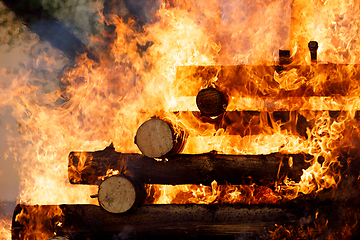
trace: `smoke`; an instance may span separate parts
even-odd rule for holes
[[[17,132],[16,118],[15,120],[11,115],[11,108],[7,108],[0,116],[0,136],[2,136],[0,139],[0,198],[0,202],[5,201],[15,201],[19,193],[19,176],[16,167],[14,156],[8,151],[11,147],[7,141],[6,135],[7,136],[17,137],[18,133]]]

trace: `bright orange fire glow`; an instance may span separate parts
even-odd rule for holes
[[[356,112],[359,108],[360,79],[359,74],[360,48],[359,35],[360,7],[354,0],[339,0],[333,1],[305,0],[286,1],[275,0],[237,1],[164,1],[151,22],[139,29],[134,20],[125,21],[116,16],[101,19],[116,26],[116,39],[109,49],[104,49],[99,45],[100,61],[96,62],[83,55],[78,57],[76,64],[65,71],[54,89],[45,89],[46,79],[39,79],[35,73],[39,69],[57,69],[57,60],[45,53],[32,61],[35,67],[23,73],[1,70],[1,74],[8,82],[0,82],[0,108],[10,106],[18,123],[20,137],[7,140],[19,163],[21,182],[20,202],[29,204],[98,203],[89,196],[97,194],[97,186],[71,185],[67,177],[69,151],[92,151],[103,149],[112,142],[117,151],[127,153],[139,152],[133,141],[137,128],[152,116],[164,118],[185,129],[189,135],[183,153],[202,154],[213,150],[226,154],[236,154],[303,153],[312,155],[311,166],[304,170],[300,183],[288,178],[276,185],[275,192],[269,188],[254,186],[219,186],[214,181],[212,186],[184,185],[176,186],[154,185],[148,186],[148,192],[152,192],[152,203],[270,203],[296,198],[300,194],[318,193],[327,188],[336,187],[341,180],[341,175],[338,169],[340,152],[351,147],[360,135]],[[251,117],[248,127],[239,123],[241,115],[226,129],[201,121],[187,110],[196,110],[195,99],[196,93],[202,89],[214,85],[226,86],[229,97],[228,111],[243,110],[260,111],[258,115]],[[221,66],[238,65],[247,64],[243,67],[245,86],[218,78]],[[278,49],[290,49],[293,61],[286,71],[279,72],[271,67],[278,62]],[[214,66],[216,74],[209,79],[191,77],[195,74],[192,66]],[[318,65],[311,64],[307,43],[311,40],[319,41]],[[277,121],[273,114],[277,110],[297,111],[301,115],[292,114],[287,122]],[[301,135],[295,127],[300,115],[310,124]],[[103,36],[91,36],[95,43],[102,43]],[[298,95],[278,96],[283,91],[292,91]],[[9,238],[9,231],[0,230],[1,237]],[[0,224],[0,228],[9,228],[9,223]],[[335,118],[329,110],[339,111]],[[39,236],[48,234],[40,231]],[[62,214],[56,211],[49,214]]]
[[[7,221],[4,219],[2,220],[0,220],[0,237],[3,239],[11,239],[11,232],[10,234],[11,223]],[[0,215],[1,219],[2,218],[4,217]]]
[[[149,200],[148,198],[149,203],[156,204],[186,204],[190,203],[207,204],[222,204],[231,203],[254,204],[275,203],[282,199],[269,188],[265,187],[260,187],[253,185],[217,185],[217,181],[213,181],[211,186],[195,185],[178,185],[174,186],[170,185],[150,185],[148,188]]]

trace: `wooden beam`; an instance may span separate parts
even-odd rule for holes
[[[18,205],[15,210],[12,225],[12,240],[35,239],[36,232],[29,225],[35,223],[45,233],[61,236],[68,236],[72,239],[89,239],[93,240],[116,239],[123,237],[134,239],[202,239],[206,238],[215,239],[234,239],[234,236],[243,237],[263,238],[268,239],[271,233],[282,228],[294,230],[290,231],[286,230],[286,235],[282,235],[281,240],[284,236],[288,239],[303,239],[326,238],[334,233],[344,234],[343,230],[349,231],[354,239],[359,236],[359,225],[356,214],[360,211],[356,201],[351,205],[345,206],[337,202],[302,201],[302,202],[274,205],[150,205],[141,207],[130,213],[120,214],[115,214],[107,212],[98,206],[80,204],[70,205],[60,205],[62,216],[52,217],[47,214],[50,210],[60,207],[56,205],[30,206],[26,205]],[[281,235],[273,235],[274,239],[279,239]],[[22,212],[22,217],[17,216]]]
[[[196,96],[201,89],[216,79],[216,85],[217,89],[224,93],[229,99],[228,109],[234,109],[230,106],[238,101],[235,99],[244,98],[256,98],[277,99],[281,101],[294,98],[325,97],[330,97],[334,98],[343,97],[349,98],[353,97],[356,98],[359,96],[352,94],[354,84],[360,84],[360,65],[356,64],[330,64],[315,64],[315,66],[305,65],[292,65],[280,72],[277,65],[260,65],[198,66],[178,66],[176,74],[176,79],[174,83],[175,91],[179,95],[174,97]],[[314,82],[318,83],[315,89]]]
[[[307,157],[301,154],[295,155],[274,154],[266,155],[225,155],[213,153],[200,154],[196,155],[186,154],[180,154],[167,158],[167,161],[157,161],[139,154],[125,153],[116,152],[112,145],[103,150],[92,152],[71,152],[68,157],[69,161],[68,175],[69,179],[72,184],[100,184],[108,169],[119,170],[123,169],[125,174],[132,177],[145,184],[201,184],[210,185],[214,179],[220,184],[249,184],[253,183],[265,185],[273,185],[279,178],[280,180],[286,175],[295,180],[299,180],[303,170],[310,165],[303,160]],[[291,168],[289,165],[289,160],[291,157],[293,164]]]

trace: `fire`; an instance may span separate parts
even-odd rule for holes
[[[0,216],[3,220],[0,221],[0,235],[2,239],[9,239],[11,238],[11,234],[9,230],[10,230],[11,227],[10,222],[6,221],[5,218],[6,217]]]
[[[295,198],[301,194],[319,193],[324,189],[336,187],[341,180],[339,157],[342,151],[352,149],[352,143],[359,140],[359,124],[356,119],[359,100],[358,66],[360,51],[358,28],[360,8],[354,0],[325,1],[313,0],[311,5],[308,1],[295,0],[291,2],[271,0],[261,1],[215,1],[191,2],[181,1],[164,1],[151,22],[140,28],[132,18],[125,22],[117,16],[103,17],[102,21],[116,26],[116,39],[109,49],[97,48],[100,60],[96,62],[85,55],[79,56],[75,65],[67,68],[60,79],[53,79],[53,87],[49,89],[45,79],[38,78],[37,71],[44,70],[61,69],[62,59],[57,59],[49,53],[43,53],[31,62],[32,67],[21,73],[2,70],[1,74],[12,81],[1,82],[0,107],[11,107],[13,116],[17,119],[20,134],[18,138],[8,139],[19,163],[21,186],[20,202],[29,204],[98,203],[89,197],[97,192],[97,186],[79,186],[69,184],[67,177],[67,156],[72,150],[93,151],[101,149],[113,142],[117,152],[139,152],[133,141],[137,128],[152,116],[165,118],[185,129],[189,135],[183,153],[205,153],[213,150],[227,154],[267,154],[275,152],[309,154],[313,156],[310,168],[304,169],[300,183],[288,178],[277,184],[275,190],[252,185],[248,186],[218,186],[215,181],[211,186],[186,185],[176,186],[148,186],[148,192],[154,193],[152,203],[271,203]],[[199,90],[214,85],[221,85],[228,88],[229,101],[228,110],[253,110],[262,112],[251,117],[240,115],[226,129],[201,121],[195,115],[184,112],[172,113],[176,111],[195,109],[194,96]],[[248,84],[239,86],[234,82],[223,82],[219,75],[222,65],[235,65],[244,64],[243,71]],[[274,116],[276,110],[298,111],[313,126],[305,128],[303,136],[295,129],[300,115],[292,114],[287,122],[278,121]],[[279,48],[291,50],[294,61],[282,73],[267,68],[279,60],[277,56]],[[319,42],[318,63],[349,64],[342,66],[329,65],[319,66],[311,64],[307,44],[311,39]],[[208,79],[191,77],[195,71],[191,66],[214,66],[214,74]],[[276,97],[283,91],[293,91],[297,96]],[[97,43],[102,41],[102,36],[92,36],[92,40]],[[339,110],[338,116],[332,116],[330,110]],[[239,122],[249,118],[248,125]]]
[[[205,204],[232,204],[236,203],[249,204],[277,203],[281,198],[273,192],[270,188],[264,187],[259,187],[255,185],[222,185],[218,186],[216,181],[213,181],[211,186],[195,185],[178,185],[174,186],[168,185],[150,185],[147,190],[150,197],[147,198],[148,203],[155,204],[186,204],[190,203]]]

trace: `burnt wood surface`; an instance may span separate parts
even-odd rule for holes
[[[196,100],[196,104],[200,111],[202,115],[213,117],[215,117],[219,115],[225,111],[227,105],[227,101],[224,95],[219,91],[214,88],[208,88],[201,90],[197,95]]]
[[[70,239],[155,239],[204,239],[204,237],[212,239],[238,239],[242,237],[264,238],[269,239],[274,230],[282,226],[294,230],[291,234],[283,236],[272,235],[274,239],[313,239],[317,237],[323,238],[336,232],[340,232],[351,224],[352,237],[360,236],[357,230],[358,224],[355,218],[348,212],[359,212],[358,205],[346,206],[333,202],[321,203],[310,201],[311,202],[294,203],[279,205],[152,205],[144,206],[130,213],[120,214],[114,214],[107,212],[98,206],[81,204],[77,205],[60,205],[62,212],[62,217],[49,217],[43,213],[57,207],[56,205],[31,206],[25,205],[19,205],[15,208],[12,226],[12,240],[22,240],[26,234],[29,239],[34,239],[35,232],[28,225],[40,220],[44,225],[40,228],[50,236],[55,233],[59,236],[66,236]],[[21,217],[15,217],[22,212],[26,214]]]
[[[129,153],[120,153],[115,151],[112,145],[100,151],[88,152],[70,152],[69,157],[68,176],[71,183],[76,184],[101,184],[101,176],[105,176],[108,169],[119,170],[123,169],[124,174],[132,177],[145,184],[201,184],[210,185],[214,179],[220,184],[249,184],[254,183],[264,185],[268,184],[273,185],[277,179],[281,179],[286,175],[297,182],[302,174],[302,169],[305,169],[310,165],[303,160],[309,156],[299,154],[295,155],[269,154],[271,155],[226,155],[211,153],[193,155],[189,154],[180,154],[167,158],[167,161],[157,161],[139,154]],[[294,165],[291,168],[288,163],[291,156]]]

